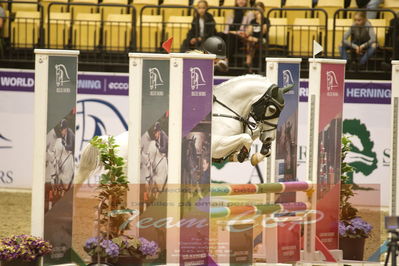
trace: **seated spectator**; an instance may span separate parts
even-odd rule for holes
[[[4,9],[0,6],[0,33],[1,33],[3,28],[4,22],[5,18],[6,20],[5,13]]]
[[[4,9],[0,6],[0,57],[3,57],[4,51],[4,40],[2,39],[3,37],[3,29],[5,21],[6,18]]]
[[[393,52],[392,59],[398,60],[399,58],[399,18],[394,18],[390,20],[390,24],[386,37],[384,46],[393,48]],[[399,16],[399,12],[398,11],[397,16]]]
[[[374,9],[379,8],[379,6],[382,1],[383,0],[356,0],[356,7],[361,8]],[[367,13],[367,18],[370,19],[376,19],[377,15],[377,12],[373,12],[369,11]],[[355,0],[344,0],[344,8],[349,8],[351,4],[352,1],[355,1]]]
[[[206,40],[208,37],[213,36],[216,32],[215,25],[215,21],[212,15],[207,12],[208,4],[206,0],[201,0],[197,2],[196,11],[198,11],[194,13],[194,17],[192,22],[192,26],[190,30],[187,34],[187,38],[183,42],[181,49],[182,53],[183,52],[201,47],[202,42]]]
[[[246,10],[240,9],[235,9],[233,13],[227,18],[226,23],[225,31],[222,33],[217,33],[217,35],[221,37],[227,44],[227,58],[231,59],[232,55],[238,52],[239,48],[244,47],[246,33],[245,32],[246,26],[252,21],[254,17],[254,13]],[[248,6],[248,0],[236,0],[235,6],[243,8]]]
[[[354,16],[354,23],[349,30],[345,32],[341,47],[340,48],[340,54],[343,59],[348,59],[347,50],[350,50],[360,57],[359,63],[362,65],[366,64],[369,58],[373,55],[375,51],[377,46],[376,39],[376,35],[374,29],[366,17],[366,12],[356,12]]]
[[[247,45],[246,64],[250,72],[252,72],[251,68],[254,56],[257,49],[259,49],[259,45],[265,44],[267,40],[267,35],[268,27],[270,26],[270,22],[268,18],[263,16],[265,9],[265,5],[261,2],[257,2],[254,7],[263,11],[255,11],[255,18],[251,20],[250,25],[247,27],[246,32],[247,36],[246,37]]]

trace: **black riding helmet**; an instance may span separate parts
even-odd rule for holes
[[[226,56],[226,46],[225,41],[221,38],[217,36],[214,36],[207,38],[203,44],[202,47],[203,50],[210,54],[215,54],[217,58],[224,59]]]

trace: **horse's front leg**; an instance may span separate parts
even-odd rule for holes
[[[244,133],[232,136],[215,136],[212,142],[212,157],[216,159],[223,158],[230,156],[230,161],[236,161],[243,162],[248,156],[253,140],[249,134]]]
[[[256,165],[260,162],[266,157],[269,157],[271,154],[271,142],[267,142],[269,143],[263,143],[262,148],[261,146],[261,151],[256,153],[252,155],[251,160],[251,164],[255,166]]]

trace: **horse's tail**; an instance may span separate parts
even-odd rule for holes
[[[98,156],[99,156],[99,152],[97,148],[93,146],[89,143],[90,144],[86,145],[81,155],[80,161],[79,164],[75,178],[75,184],[82,184],[99,165],[100,164]]]

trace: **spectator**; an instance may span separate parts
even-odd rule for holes
[[[399,59],[399,18],[393,18],[393,19],[390,20],[390,24],[388,32],[386,37],[385,44],[386,47],[392,47],[393,49],[393,54],[392,59],[396,59],[395,60]],[[399,13],[397,13],[397,16],[399,17]]]
[[[344,59],[348,59],[347,49],[349,49],[357,55],[361,56],[359,62],[363,66],[374,53],[377,45],[376,40],[376,35],[374,29],[366,17],[366,12],[356,12],[354,16],[354,23],[349,30],[345,32],[340,50],[341,57]],[[350,40],[347,39],[350,38]]]
[[[263,11],[255,11],[255,18],[251,20],[250,24],[246,30],[247,38],[246,36],[247,45],[246,64],[250,73],[253,70],[251,69],[254,56],[257,49],[259,49],[259,45],[265,44],[267,40],[267,35],[268,27],[270,26],[270,22],[268,18],[263,16],[265,9],[265,5],[261,2],[257,2],[254,7]]]
[[[373,9],[378,8],[382,0],[356,0],[356,2],[356,4],[358,8],[362,8]],[[375,19],[377,16],[377,12],[369,12],[371,11],[367,12],[367,18],[370,19]],[[344,7],[346,8],[350,7],[351,3],[351,1],[355,1],[355,0],[345,0],[344,3]]]
[[[237,52],[239,48],[244,46],[245,30],[246,26],[251,22],[254,17],[254,13],[246,10],[240,9],[235,9],[232,15],[227,18],[226,23],[225,32],[216,34],[221,37],[225,41],[227,45],[227,58],[230,59],[233,54]],[[248,6],[248,0],[236,0],[235,6],[243,8]]]
[[[2,37],[2,33],[1,35],[3,28],[6,17],[4,9],[0,6],[0,37]]]
[[[3,57],[4,51],[4,46],[3,33],[3,29],[6,17],[4,9],[0,6],[0,58]]]
[[[200,0],[197,4],[196,11],[192,22],[192,26],[190,30],[187,35],[187,38],[184,40],[181,49],[183,53],[188,50],[195,49],[200,47],[202,42],[204,41],[209,37],[215,35],[216,31],[215,26],[215,21],[212,15],[207,12],[208,4],[206,0]]]

